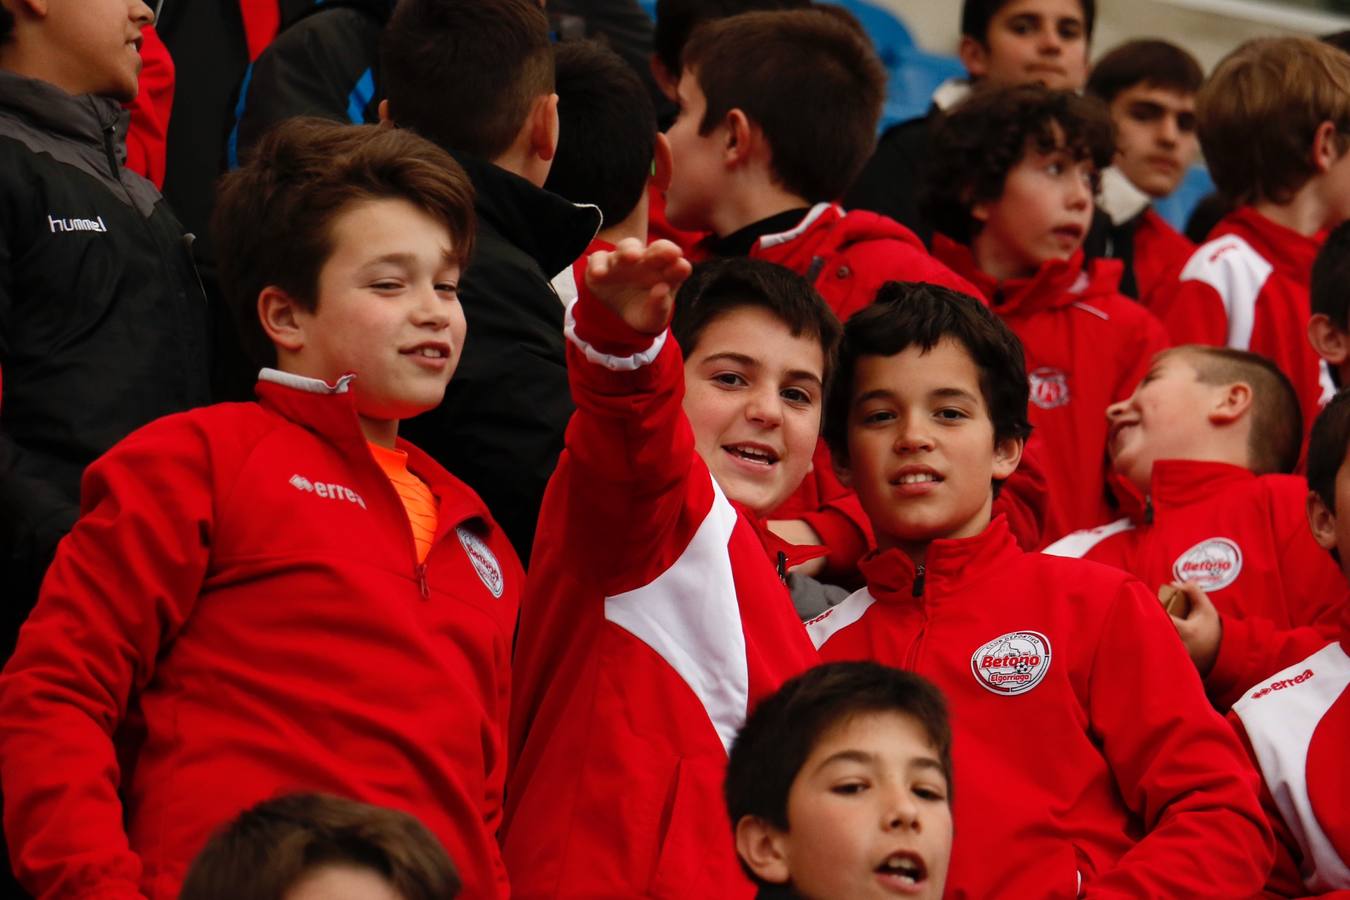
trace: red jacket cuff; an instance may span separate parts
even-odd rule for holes
[[[1221,636],[1218,653],[1213,667],[1204,681],[1207,694],[1220,710],[1226,711],[1252,685],[1247,683],[1250,652],[1253,636],[1249,621],[1220,614]]]

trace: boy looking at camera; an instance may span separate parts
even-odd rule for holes
[[[1204,79],[1199,63],[1184,49],[1163,40],[1133,40],[1113,49],[1094,64],[1085,90],[1108,106],[1115,131],[1117,153],[1112,165],[1102,171],[1099,207],[1110,223],[1104,222],[1104,256],[1121,260],[1124,266],[1120,292],[1150,305],[1161,288],[1170,288],[1195,246],[1156,213],[1151,203],[1174,194],[1199,152],[1194,98]]]
[[[579,298],[568,313],[569,372],[578,409],[568,427],[566,448],[546,494],[514,657],[513,761],[503,848],[516,896],[754,896],[729,843],[721,790],[728,748],[750,705],[817,661],[782,581],[788,567],[810,558],[766,531],[759,520],[793,491],[810,468],[839,324],[809,283],[783,268],[757,260],[731,259],[701,265],[680,289],[672,322],[672,291],[690,270],[674,244],[623,241],[614,252],[593,254]]]
[[[1292,384],[1268,359],[1244,351],[1191,345],[1160,353],[1131,397],[1108,408],[1110,454],[1118,484],[1132,495],[1131,515],[1105,526],[1071,534],[1047,548],[1046,553],[1092,560],[1129,571],[1151,588],[1191,582],[1184,601],[1168,610],[1215,706],[1224,711],[1249,687],[1278,669],[1288,646],[1315,634],[1334,636],[1339,629],[1341,610],[1350,597],[1334,563],[1313,540],[1306,523],[1307,483],[1292,473],[1298,459],[1302,429]]]
[[[951,732],[945,703],[938,689],[921,676],[869,662],[822,664],[791,680],[757,706],[737,736],[728,763],[725,795],[740,860],[760,887],[759,899],[807,897],[834,900],[898,894],[936,900],[942,896],[952,843],[951,788]]]
[[[1020,344],[1011,331],[978,301],[931,286],[895,285],[848,323],[825,432],[839,465],[871,518],[879,549],[861,563],[867,586],[807,625],[825,661],[869,659],[914,670],[941,687],[952,712],[956,821],[961,824],[946,884],[951,894],[975,897],[1091,893],[1248,896],[1258,890],[1270,863],[1269,835],[1254,792],[1254,779],[1230,730],[1208,705],[1198,678],[1154,596],[1134,578],[1105,566],[1022,552],[991,509],[995,489],[1016,468],[1027,432],[1028,386]]]
[[[216,826],[257,801],[292,790],[334,793],[416,814],[460,863],[466,894],[504,898],[508,890],[496,840],[505,777],[510,648],[523,574],[505,536],[474,493],[415,447],[398,439],[399,420],[437,405],[460,357],[466,332],[456,286],[474,240],[473,188],[449,155],[408,131],[293,119],[264,138],[253,161],[224,179],[215,213],[223,280],[250,349],[262,363],[256,403],[224,404],[158,420],[132,434],[93,465],[84,480],[83,515],[61,547],[14,656],[0,677],[0,762],[7,834],[19,880],[39,899],[66,893],[173,899],[193,856]]]
[[[1285,661],[1293,663],[1255,685],[1234,707],[1230,715],[1263,779],[1262,799],[1275,830],[1276,858],[1264,895],[1281,897],[1342,896],[1350,889],[1350,835],[1345,816],[1346,777],[1344,737],[1350,729],[1350,605],[1344,605],[1340,630],[1329,639],[1312,640]],[[1350,393],[1342,391],[1328,405],[1313,426],[1307,460],[1308,481],[1307,518],[1315,541],[1337,561],[1344,577],[1350,580],[1350,530],[1346,527],[1350,498]]]
[[[1031,384],[1030,420],[1044,444],[1050,494],[1045,540],[1111,519],[1105,500],[1105,407],[1129,395],[1155,352],[1167,345],[1166,334],[1151,313],[1117,292],[1121,267],[1117,261],[1085,261],[1081,246],[1091,224],[1097,174],[1114,155],[1110,121],[1101,105],[1071,92],[1028,86],[982,92],[947,116],[936,137],[929,209],[939,232],[934,239],[934,255],[972,282],[1022,342]]]

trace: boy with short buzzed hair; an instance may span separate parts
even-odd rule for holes
[[[942,896],[951,850],[953,826],[951,813],[952,739],[945,701],[936,687],[924,677],[870,662],[824,663],[793,679],[756,706],[731,749],[724,791],[740,860],[760,887],[759,898],[862,898],[880,891],[934,900]]]
[[[1106,502],[1106,406],[1129,395],[1142,376],[1153,354],[1168,344],[1163,328],[1147,310],[1117,292],[1121,268],[1117,261],[1085,259],[1082,249],[1093,215],[1093,195],[1099,172],[1114,155],[1110,120],[1101,104],[1067,91],[1025,86],[981,92],[946,117],[937,135],[928,206],[939,233],[934,237],[934,255],[971,282],[1022,341],[1032,385],[1030,419],[1044,444],[1051,503],[1043,538],[1048,542],[1079,528],[1095,526],[1112,518]]]
[[[384,120],[414,131],[449,151],[473,179],[479,232],[475,258],[460,295],[473,340],[468,346],[456,379],[437,408],[407,423],[406,434],[478,491],[508,534],[522,559],[528,559],[545,485],[562,449],[563,433],[573,408],[568,391],[562,324],[563,307],[549,282],[582,255],[602,223],[594,207],[579,207],[543,189],[559,139],[553,51],[547,17],[536,0],[400,0],[381,37],[381,76],[387,95],[381,109]]]
[[[1088,73],[1088,53],[1095,22],[1096,0],[963,0],[961,16],[959,56],[969,78],[945,81],[934,93],[932,108],[923,116],[897,124],[882,135],[875,152],[843,199],[846,208],[875,210],[912,229],[927,244],[932,244],[933,224],[922,206],[922,188],[927,182],[933,152],[932,137],[942,117],[977,90],[1038,83],[1054,89],[1082,90]]]
[[[1101,565],[1020,551],[1001,517],[990,518],[994,492],[1017,465],[1027,431],[1028,386],[1019,340],[980,302],[934,286],[892,285],[875,304],[848,321],[825,431],[840,467],[856,491],[875,528],[879,550],[861,563],[867,586],[806,626],[825,661],[867,659],[908,668],[933,680],[946,696],[952,714],[956,820],[960,829],[946,883],[950,896],[1249,896],[1258,891],[1270,864],[1270,836],[1255,795],[1254,779],[1231,732],[1210,707],[1192,666],[1151,592],[1125,573]]]
[[[614,252],[592,254],[579,298],[568,313],[569,366],[578,409],[567,429],[567,445],[546,495],[513,659],[512,767],[502,841],[515,897],[753,897],[754,889],[737,864],[720,795],[728,748],[750,705],[817,661],[782,580],[788,568],[818,553],[789,546],[766,530],[760,519],[795,489],[811,465],[839,324],[807,281],[781,267],[755,260],[731,259],[704,264],[680,288],[672,321],[672,290],[690,270],[673,243],[625,239]],[[615,289],[614,280],[628,272],[640,289]]]
[[[505,782],[511,646],[524,575],[507,539],[474,492],[398,434],[401,420],[438,404],[464,347],[465,327],[456,287],[474,242],[473,186],[451,156],[410,131],[297,119],[269,133],[250,163],[221,180],[215,222],[224,286],[260,371],[255,403],[221,404],[157,420],[130,435],[91,466],[83,482],[83,515],[61,546],[0,683],[0,773],[5,795],[5,827],[18,879],[40,900],[71,895],[175,899],[190,862],[214,828],[258,800],[294,790],[334,793],[415,813],[459,861],[466,894],[490,899],[509,895],[496,837]]]
[[[1252,687],[1234,706],[1229,718],[1242,738],[1262,778],[1262,799],[1276,834],[1276,859],[1263,896],[1292,897],[1325,896],[1343,897],[1350,888],[1350,834],[1346,822],[1345,736],[1350,727],[1350,605],[1343,606],[1341,628],[1332,638],[1311,642],[1284,661],[1287,667]],[[1350,580],[1350,534],[1344,522],[1350,502],[1350,393],[1343,390],[1328,404],[1313,427],[1307,458],[1308,481],[1307,518],[1315,541],[1338,563],[1344,579]]]
[[[1314,542],[1306,526],[1307,485],[1302,477],[1290,475],[1298,460],[1302,427],[1292,386],[1270,360],[1244,351],[1190,345],[1160,353],[1131,397],[1107,409],[1111,435],[1108,446],[1116,475],[1134,495],[1131,515],[1103,527],[1072,534],[1046,549],[1046,553],[1087,559],[1122,568],[1169,597],[1183,581],[1194,584],[1168,611],[1215,705],[1225,711],[1248,687],[1277,670],[1290,645],[1338,631],[1341,610],[1350,597],[1335,565]]]
[[[1175,343],[1200,343],[1256,352],[1273,360],[1295,385],[1305,428],[1310,428],[1319,408],[1335,390],[1328,371],[1308,341],[1310,273],[1324,233],[1350,217],[1350,143],[1350,55],[1314,39],[1289,37],[1249,40],[1221,61],[1197,96],[1198,133],[1209,169],[1220,191],[1241,205],[1220,222],[1181,270],[1180,283],[1154,306]]]
[[[1151,204],[1174,193],[1199,153],[1199,142],[1196,130],[1195,95],[1204,80],[1201,66],[1186,50],[1163,40],[1139,39],[1120,45],[1095,62],[1086,85],[1087,93],[1107,104],[1115,129],[1117,152],[1113,165],[1102,171],[1098,206],[1108,219],[1102,223],[1103,256],[1122,260],[1124,267],[1120,292],[1150,305],[1161,288],[1170,288],[1195,246],[1161,217]]]

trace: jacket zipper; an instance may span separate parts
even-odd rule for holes
[[[922,608],[923,623],[916,633],[910,645],[905,666],[906,670],[915,671],[920,648],[926,632],[927,614],[926,608]],[[919,599],[924,595],[926,570],[924,565],[918,565],[912,589],[912,596]]]
[[[425,601],[430,599],[429,585],[427,579],[427,567],[425,563],[419,563],[416,568],[420,591],[423,600]]]
[[[105,127],[103,131],[104,143],[104,147],[112,178],[120,183],[119,170],[117,163],[114,147],[114,141],[116,128],[115,124]]]
[[[925,579],[926,571],[924,565],[918,565],[912,589],[912,596],[918,598],[923,596],[925,587]]]

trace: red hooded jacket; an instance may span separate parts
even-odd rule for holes
[[[1030,421],[1044,442],[1051,503],[1044,536],[1047,543],[1067,533],[1103,523],[1112,517],[1105,499],[1107,469],[1106,442],[1108,425],[1105,414],[1108,405],[1129,396],[1146,373],[1154,354],[1168,346],[1167,335],[1158,321],[1142,306],[1116,292],[1122,265],[1116,260],[1094,260],[1085,268],[1081,250],[1068,260],[1049,260],[1030,278],[999,282],[980,271],[969,249],[937,234],[934,240],[934,254],[981,287],[982,295],[1023,343],[1031,386]]]
[[[955,839],[945,894],[948,898],[1037,897],[1250,897],[1259,890],[1271,863],[1271,837],[1257,798],[1255,777],[1232,733],[1209,705],[1198,678],[1160,605],[1142,583],[1111,567],[1020,551],[998,517],[976,537],[929,543],[922,568],[897,549],[870,556],[861,564],[868,585],[806,626],[825,661],[869,659],[915,671],[940,686],[952,711]]]

